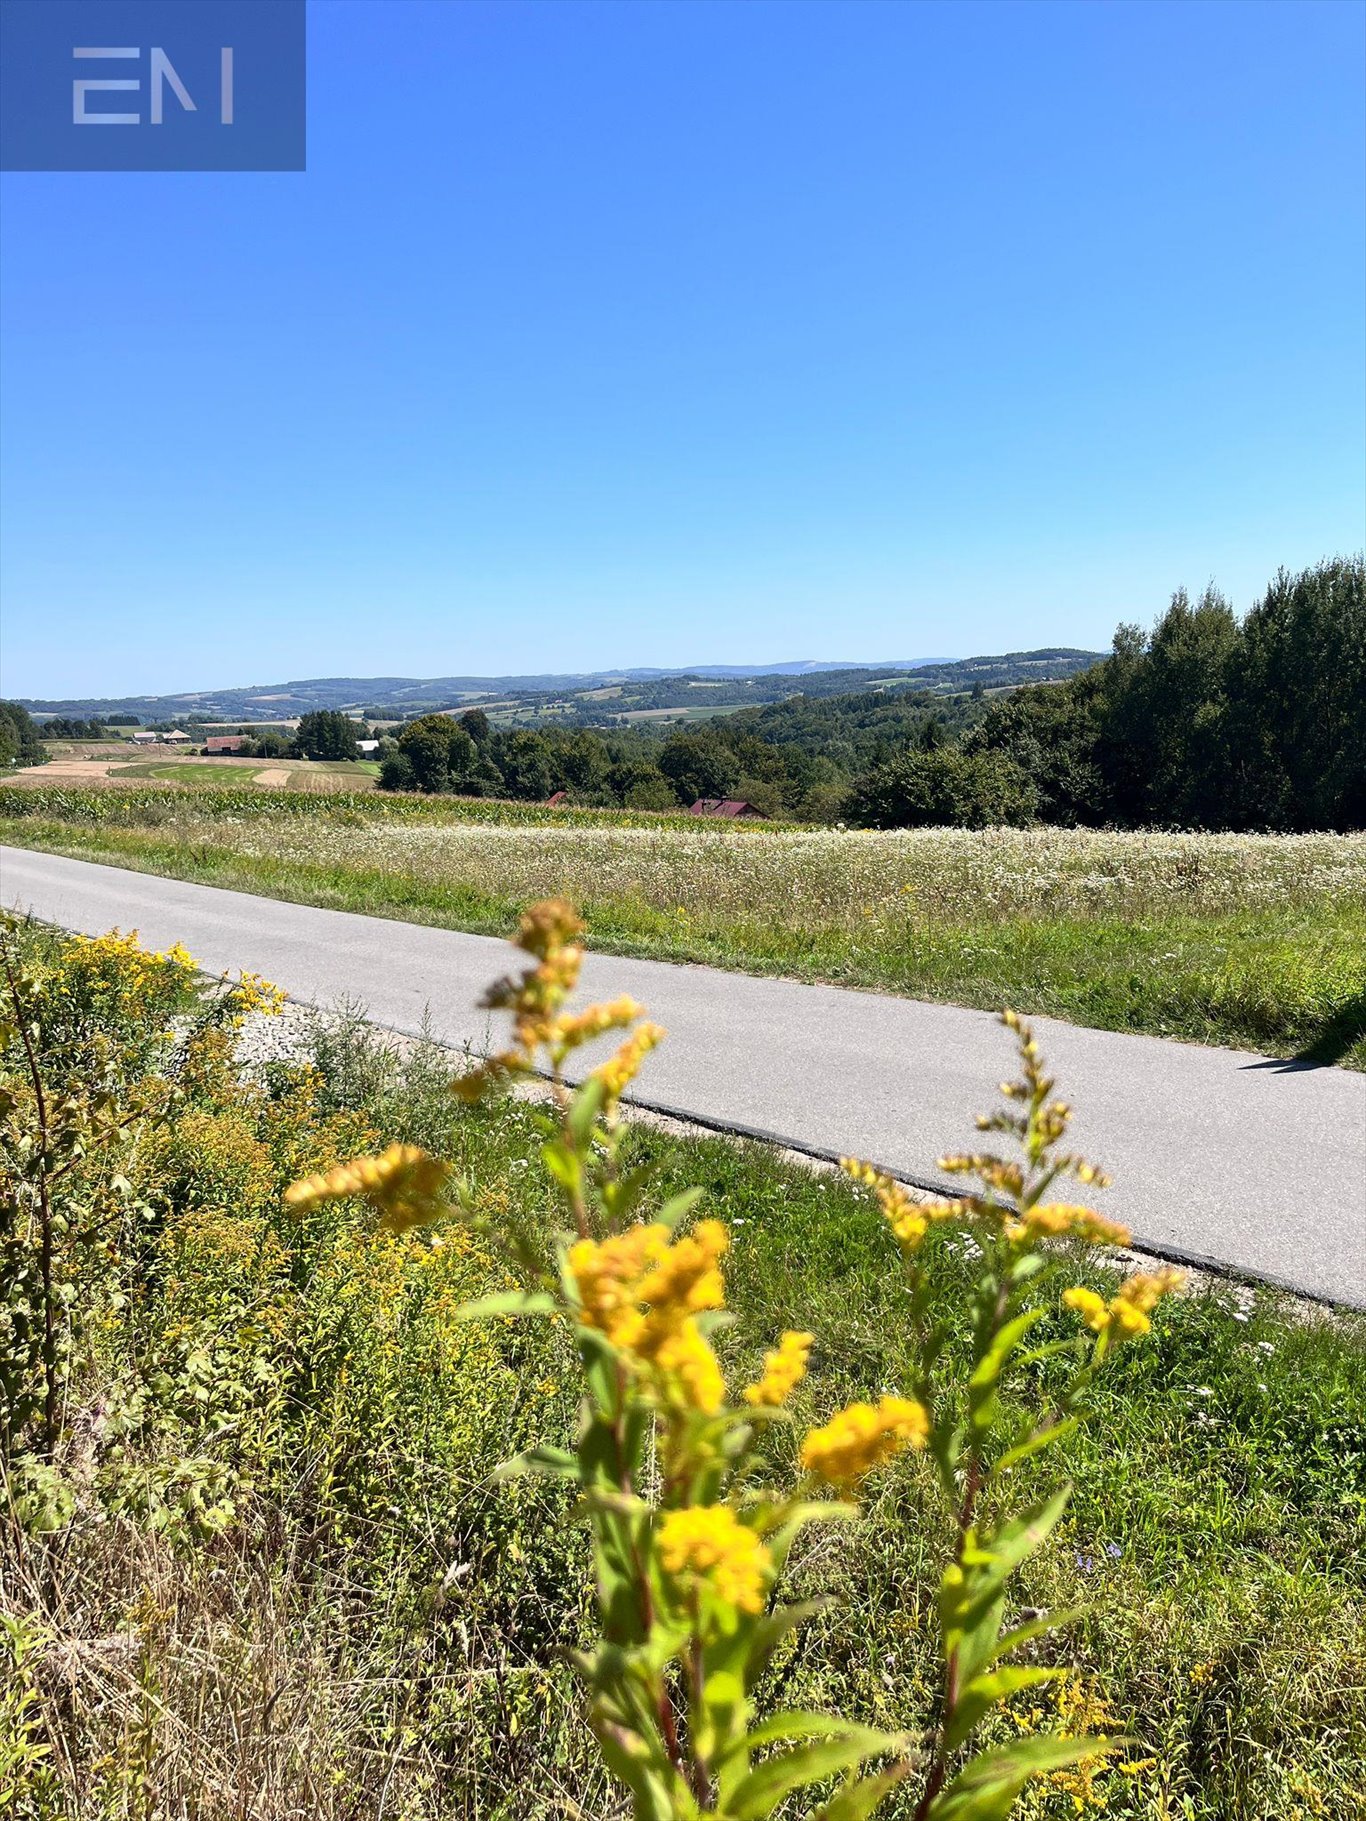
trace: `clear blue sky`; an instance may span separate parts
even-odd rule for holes
[[[1272,573],[1363,542],[1363,8],[1349,0],[1286,4],[480,4],[314,0],[310,21],[307,174],[9,175],[3,179],[3,687],[34,696],[178,689],[330,674],[452,674],[718,661],[954,655],[1055,643],[1106,646],[1118,618],[1152,619],[1174,586],[1217,579],[1243,608]]]

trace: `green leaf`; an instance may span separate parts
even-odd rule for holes
[[[997,1460],[992,1469],[993,1476],[1003,1474],[1019,1463],[1060,1440],[1078,1427],[1079,1418],[1071,1417],[1033,1435],[1009,1449]]]
[[[833,1722],[839,1729],[838,1735],[797,1747],[766,1761],[748,1774],[733,1790],[725,1812],[731,1821],[762,1821],[784,1796],[794,1790],[838,1773],[873,1757],[905,1751],[908,1742],[905,1735],[896,1735],[846,1723]]]
[[[473,1300],[462,1305],[455,1311],[455,1318],[460,1321],[476,1321],[504,1315],[540,1316],[556,1313],[557,1304],[548,1293],[511,1291],[494,1293]]]
[[[788,1507],[785,1522],[768,1539],[769,1552],[775,1567],[781,1569],[798,1534],[807,1524],[815,1522],[836,1522],[845,1523],[857,1521],[861,1515],[859,1507],[852,1503],[840,1500],[808,1500]]]
[[[1020,1339],[1046,1315],[1046,1309],[1036,1309],[1024,1313],[1003,1325],[996,1334],[989,1348],[972,1373],[969,1384],[974,1405],[996,1385],[1009,1355]]]
[[[910,1773],[910,1763],[903,1763],[875,1776],[851,1776],[835,1796],[817,1812],[814,1821],[864,1821],[893,1789]]]
[[[666,1201],[655,1217],[658,1222],[672,1231],[682,1219],[686,1217],[702,1198],[704,1191],[701,1187],[693,1187]]]
[[[627,1223],[653,1178],[658,1172],[658,1164],[648,1163],[625,1173],[617,1181],[602,1184],[603,1203],[617,1224],[623,1226]]]
[[[974,1757],[949,1787],[942,1791],[929,1808],[927,1821],[1003,1821],[1024,1785],[1033,1777],[1071,1763],[1107,1754],[1129,1743],[1123,1739],[1102,1737],[1075,1739],[1033,1735]]]
[[[1030,1252],[1024,1254],[1009,1270],[1009,1281],[1015,1285],[1023,1284],[1033,1278],[1051,1262],[1042,1253]]]
[[[590,1075],[576,1091],[569,1106],[566,1123],[577,1144],[582,1147],[587,1143],[593,1126],[601,1111],[605,1093],[605,1085],[601,1079]]]
[[[964,1550],[964,1564],[989,1564],[994,1578],[1002,1580],[1040,1547],[1061,1518],[1071,1492],[1071,1485],[1065,1485],[1049,1499],[1036,1504],[1006,1523],[990,1539]]]
[[[571,1199],[580,1192],[582,1183],[582,1165],[577,1155],[561,1142],[557,1140],[542,1147],[541,1156],[547,1171]]]
[[[777,1713],[753,1728],[717,1755],[713,1767],[718,1770],[742,1750],[752,1751],[769,1744],[813,1737],[824,1738],[839,1732],[844,1724],[839,1718],[826,1714],[802,1710],[790,1710]]]
[[[763,1671],[776,1647],[786,1635],[826,1608],[829,1603],[828,1599],[814,1599],[774,1609],[752,1626],[747,1634],[746,1653],[746,1674],[751,1686]]]
[[[1013,1629],[998,1639],[992,1653],[991,1661],[998,1661],[1032,1639],[1063,1628],[1085,1614],[1086,1608],[1076,1607],[1063,1609],[1047,1614]]]
[[[1005,1667],[975,1675],[963,1688],[944,1736],[945,1750],[955,1751],[966,1742],[969,1736],[992,1706],[1025,1688],[1057,1679],[1066,1672],[1059,1668],[1031,1667]]]
[[[580,1477],[579,1460],[573,1452],[548,1444],[541,1444],[509,1459],[496,1470],[496,1479],[507,1479],[535,1475],[578,1481]]]

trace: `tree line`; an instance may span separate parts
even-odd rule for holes
[[[1366,827],[1366,566],[1359,557],[1324,561],[1295,575],[1281,570],[1241,622],[1219,591],[1210,586],[1195,601],[1180,590],[1149,635],[1135,625],[1120,625],[1108,660],[1063,683],[1024,688],[998,701],[952,747],[918,739],[857,780],[846,806],[846,819],[873,828],[936,823],[1154,826],[1217,830],[1351,830]]]
[[[18,702],[0,700],[0,767],[26,766],[43,762],[47,756],[39,728],[27,710]]]

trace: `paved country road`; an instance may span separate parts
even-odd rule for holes
[[[1040,1018],[1035,1027],[1061,1091],[1076,1107],[1076,1145],[1114,1174],[1105,1210],[1131,1226],[1137,1244],[1196,1263],[1210,1261],[1324,1298],[1366,1307],[1366,1075],[1159,1039],[1094,1031]],[[1010,1038],[989,1013],[856,991],[659,962],[593,954],[584,969],[584,998],[632,994],[670,1031],[638,1081],[644,1105],[782,1141],[819,1154],[857,1153],[918,1183],[936,1184],[935,1158],[946,1149],[975,1148],[974,1115],[992,1106],[997,1082],[1013,1070]],[[491,979],[509,970],[513,951],[497,939],[287,903],[29,851],[0,847],[0,902],[77,931],[136,928],[157,949],[181,940],[208,970],[250,968],[304,1000],[360,999],[375,1023],[416,1034],[426,1012],[438,1040],[481,1048],[504,1033],[475,1003]]]

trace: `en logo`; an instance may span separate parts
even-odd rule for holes
[[[139,77],[111,78],[74,78],[72,85],[72,120],[74,125],[137,126],[143,122],[138,112],[89,111],[86,96],[94,91],[136,93],[142,88]],[[151,46],[149,52],[150,65],[149,80],[150,99],[149,124],[156,126],[163,124],[164,90],[168,84],[183,112],[198,112],[196,104],[161,46]],[[222,46],[220,52],[219,121],[224,127],[233,125],[233,46]],[[140,47],[74,47],[71,55],[78,60],[138,60],[142,56]]]

